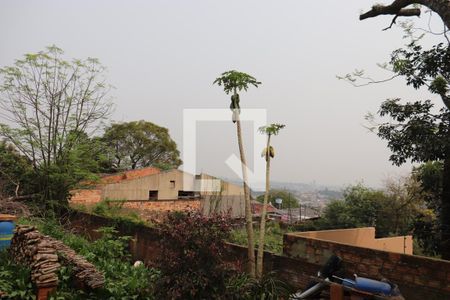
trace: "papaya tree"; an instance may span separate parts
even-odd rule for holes
[[[274,148],[271,145],[271,137],[278,134],[281,129],[286,126],[282,124],[269,124],[271,125],[259,127],[259,130],[261,133],[267,135],[267,141],[266,146],[262,153],[262,157],[266,159],[266,175],[265,192],[260,224],[258,251],[257,256],[256,274],[257,278],[262,278],[263,268],[264,242],[265,236],[265,225],[266,221],[267,207],[270,191],[270,164],[271,158],[274,158],[275,154]]]
[[[222,73],[213,83],[223,87],[224,91],[227,95],[231,94],[231,99],[230,108],[232,112],[232,121],[236,124],[238,144],[242,169],[243,183],[245,203],[245,213],[248,249],[248,271],[251,277],[255,277],[255,261],[254,238],[252,213],[251,209],[250,190],[248,183],[247,164],[244,149],[240,117],[240,97],[239,92],[243,91],[247,91],[250,86],[258,87],[261,83],[252,76],[242,72],[233,70]]]

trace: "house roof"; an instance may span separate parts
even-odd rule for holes
[[[263,205],[263,204],[255,200],[254,199],[251,203],[252,213],[256,215],[260,215],[262,213]],[[278,211],[270,202],[267,206],[267,213],[277,212]]]

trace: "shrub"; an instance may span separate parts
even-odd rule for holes
[[[34,299],[34,290],[32,284],[30,280],[30,270],[24,267],[14,264],[10,259],[6,250],[2,250],[0,253],[0,298],[2,299],[1,292],[5,293],[11,299]]]
[[[158,267],[161,273],[161,277],[157,282],[156,291],[161,298],[168,299],[220,299],[224,297],[226,290],[226,282],[232,271],[224,264],[224,258],[226,251],[224,241],[229,235],[231,228],[228,218],[217,215],[210,217],[206,217],[197,212],[176,212],[168,214],[166,222],[159,226],[161,237],[160,243],[161,249],[161,254],[158,261]]]
[[[56,221],[52,219],[35,219],[29,220],[19,219],[20,223],[30,223],[37,226],[40,231],[44,234],[49,235],[62,241],[97,267],[105,276],[105,284],[104,288],[94,291],[86,291],[73,287],[72,282],[72,276],[70,268],[62,267],[59,272],[60,281],[57,292],[54,299],[154,299],[153,292],[153,284],[159,276],[159,272],[154,269],[143,266],[134,267],[130,254],[127,250],[128,244],[130,237],[122,237],[118,236],[117,231],[110,227],[105,227],[98,230],[102,233],[101,238],[92,242],[81,236],[65,231],[61,225]],[[28,273],[27,284],[31,285],[29,278],[29,271],[23,271]],[[15,280],[21,280],[22,277],[15,277]],[[0,290],[2,289],[0,276]]]
[[[271,300],[282,299],[290,299],[290,295],[294,294],[295,289],[281,280],[277,279],[276,273],[272,272],[269,272],[264,274],[262,278],[258,280],[250,277],[246,274],[238,274],[230,278],[227,284],[227,299],[240,299],[244,300],[263,299]]]

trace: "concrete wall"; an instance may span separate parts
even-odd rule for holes
[[[331,241],[339,243],[368,248],[400,253],[413,254],[413,245],[412,236],[406,236],[392,237],[377,239],[375,237],[375,227],[367,227],[363,228],[342,229],[334,230],[330,230],[293,233],[291,234],[293,235],[315,239]]]
[[[204,215],[210,215],[216,213],[224,214],[228,213],[234,218],[241,218],[245,216],[245,203],[244,196],[226,196],[206,195],[201,201],[201,209]]]
[[[244,190],[242,185],[238,185],[228,182],[222,180],[210,175],[202,173],[197,178],[200,182],[199,181],[198,189],[202,195],[214,195],[219,193],[223,196],[244,196]]]
[[[163,172],[156,174],[119,182],[118,183],[108,184],[103,187],[103,199],[110,199],[119,200],[123,199],[130,200],[148,200],[148,196],[149,190],[158,190],[158,200],[171,200],[178,199],[178,192],[183,191],[208,190],[200,193],[203,195],[210,195],[217,194],[217,192],[212,192],[206,186],[200,187],[196,184],[195,177],[194,175],[177,170],[170,170],[172,171]],[[243,195],[243,188],[233,184],[220,180],[217,182],[221,183],[222,189],[221,196],[238,196]],[[208,175],[207,178],[204,173],[202,179],[216,179],[216,178]]]
[[[108,184],[103,187],[102,199],[121,200],[149,200],[149,191],[152,190],[158,191],[158,200],[171,200],[178,199],[178,191],[184,190],[189,191],[193,190],[194,186],[193,175],[185,173],[184,176],[188,176],[188,185],[184,187],[183,176],[183,172],[179,170],[173,170],[169,171],[119,182],[118,183]]]
[[[418,256],[390,252],[360,247],[348,244],[338,243],[327,240],[321,240],[297,234],[285,234],[283,242],[283,255],[293,258],[305,260],[309,263],[323,264],[333,253],[339,256],[344,260],[344,269],[347,277],[353,274],[376,279],[386,278],[399,285],[401,291],[406,299],[422,299],[433,300],[450,299],[450,261],[429,258]]]

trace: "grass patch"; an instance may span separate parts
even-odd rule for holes
[[[265,251],[269,251],[278,254],[282,254],[283,244],[283,235],[289,230],[280,228],[279,224],[275,222],[266,223],[265,248],[264,246]],[[247,245],[247,234],[245,228],[239,228],[233,230],[229,242],[230,242],[245,246]],[[258,247],[259,241],[259,229],[255,229],[254,233],[255,239],[255,246]]]

